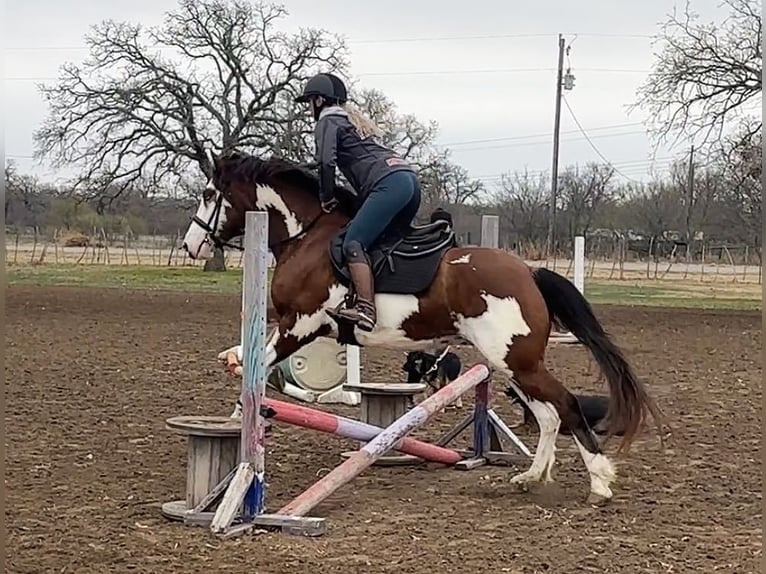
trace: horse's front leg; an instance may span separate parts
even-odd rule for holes
[[[295,315],[282,315],[278,326],[269,337],[266,349],[265,363],[267,371],[318,337],[330,332],[330,326],[318,322],[308,330],[303,322],[299,333],[294,332],[296,321]],[[242,364],[243,356],[242,345],[238,345],[219,353],[218,358],[226,363],[231,373],[242,376]],[[309,402],[313,400],[314,395],[293,385],[287,385],[284,390],[284,394],[303,401]],[[241,400],[238,399],[234,411],[231,416],[236,418],[241,416]]]
[[[242,364],[243,360],[243,344],[238,344],[223,351],[218,354],[218,359],[226,364],[227,368],[232,375],[237,375],[241,376],[243,368]],[[274,360],[277,352],[276,348],[280,338],[279,328],[277,327],[268,339],[266,347],[266,363],[267,369],[279,362]]]

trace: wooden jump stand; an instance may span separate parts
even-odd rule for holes
[[[192,416],[178,416],[166,420],[166,429],[187,437],[187,462],[186,499],[163,503],[161,511],[166,518],[184,521],[188,518],[212,519],[212,512],[207,511],[224,492],[216,489],[216,485],[230,482],[239,461],[241,438],[241,421],[229,417],[213,416],[196,417]]]
[[[435,445],[445,447],[467,428],[472,427],[473,441],[472,449],[456,449],[467,458],[455,464],[455,468],[461,470],[471,470],[485,465],[506,464],[515,464],[520,462],[521,458],[518,454],[506,451],[503,447],[502,437],[508,441],[526,457],[532,458],[533,455],[526,446],[490,406],[491,384],[491,374],[487,380],[475,387],[475,401],[473,411],[467,415],[455,426],[435,441]]]
[[[261,411],[265,401],[265,391],[268,372],[265,364],[266,334],[268,247],[268,215],[264,212],[247,211],[246,215],[244,245],[245,249],[243,287],[243,370],[241,399],[243,408],[241,421],[230,421],[230,425],[240,425],[239,456],[227,463],[216,459],[215,453],[231,452],[234,443],[233,430],[220,420],[197,417],[196,421],[171,419],[168,424],[174,430],[182,432],[188,436],[189,467],[187,477],[186,507],[181,516],[186,523],[209,525],[211,533],[224,537],[236,536],[257,527],[275,528],[287,533],[311,536],[323,534],[325,527],[325,519],[265,513],[265,419]],[[171,503],[163,508],[163,513],[172,515],[179,507]],[[207,510],[220,498],[220,502],[214,511]],[[233,467],[227,472],[225,468],[233,462]]]

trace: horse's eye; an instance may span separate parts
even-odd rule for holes
[[[216,191],[212,188],[209,187],[204,189],[203,196],[203,201],[208,202],[214,199]]]

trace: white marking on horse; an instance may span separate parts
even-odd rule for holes
[[[591,484],[590,489],[592,493],[606,499],[611,499],[613,495],[609,484],[615,479],[616,475],[614,467],[611,461],[604,454],[595,454],[590,452],[579,442],[577,438],[573,435],[574,440],[578,448],[589,473]]]
[[[449,264],[466,264],[470,263],[471,255],[470,253],[469,253],[457,258],[449,261]]]
[[[408,338],[402,327],[405,321],[419,311],[419,299],[413,295],[384,294],[375,294],[377,317],[375,330],[371,333],[366,333],[357,329],[354,334],[361,345],[366,346],[379,346],[392,349],[426,350],[433,341],[414,341]],[[324,325],[332,326],[332,333],[337,337],[337,326],[333,319],[326,314],[324,310],[333,309],[341,303],[348,291],[346,287],[336,283],[330,287],[328,297],[318,310],[310,314],[299,314],[294,325],[286,334],[294,336],[300,340],[309,336],[317,331]]]
[[[519,305],[515,298],[511,297],[500,298],[482,291],[480,295],[486,302],[487,310],[477,317],[466,317],[458,314],[455,324],[460,334],[476,346],[491,364],[511,378],[511,383],[520,398],[527,404],[537,420],[540,430],[540,435],[532,464],[528,470],[513,477],[510,482],[522,484],[542,480],[551,481],[550,471],[555,460],[555,443],[561,419],[552,403],[535,400],[523,393],[513,381],[513,373],[508,367],[505,360],[515,337],[528,335],[531,331],[523,316]]]
[[[183,245],[192,258],[201,259],[211,259],[214,253],[212,243],[209,238],[209,233],[195,221],[191,221],[183,240]],[[217,203],[220,193],[215,187],[211,179],[206,186],[206,190],[215,192],[214,196],[207,202],[202,196],[195,216],[200,220],[212,224]],[[222,199],[221,206],[215,233],[220,232],[226,222],[226,209],[232,206],[226,199]]]
[[[271,208],[277,211],[283,217],[287,230],[288,235],[292,237],[298,235],[303,231],[303,227],[295,214],[288,207],[281,196],[270,186],[260,184],[256,186],[256,196],[257,194],[256,206],[261,209],[265,210]]]
[[[487,308],[485,312],[475,317],[468,317],[458,314],[455,324],[461,335],[470,341],[498,368],[507,369],[505,358],[515,336],[527,336],[531,331],[523,316],[519,305],[515,298],[511,297],[500,298],[486,293],[481,293],[481,297],[485,300]]]
[[[416,341],[409,338],[403,328],[404,323],[419,312],[420,301],[415,295],[391,294],[384,293],[375,295],[377,318],[376,327],[370,334],[356,328],[355,335],[362,346],[378,346],[390,349],[403,349],[409,351],[430,349],[434,342],[430,340]]]
[[[561,421],[557,411],[551,402],[535,400],[527,395],[511,380],[510,384],[514,389],[519,397],[529,408],[534,415],[538,423],[540,433],[532,464],[528,470],[513,477],[510,482],[517,484],[523,484],[540,481],[547,482],[552,481],[551,472],[555,459],[556,441]],[[504,372],[509,373],[507,367]]]

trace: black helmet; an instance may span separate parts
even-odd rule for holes
[[[308,80],[303,89],[303,93],[294,100],[298,103],[305,103],[313,96],[321,96],[329,100],[334,100],[341,104],[347,102],[347,91],[344,83],[340,78],[330,73],[321,73],[314,76]]]

